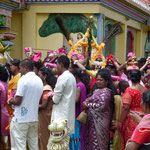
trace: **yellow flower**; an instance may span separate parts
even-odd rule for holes
[[[73,44],[71,40],[69,40],[69,43],[72,47]]]
[[[101,65],[102,68],[105,68],[106,64],[104,61]]]
[[[93,16],[90,16],[90,19],[93,19]]]

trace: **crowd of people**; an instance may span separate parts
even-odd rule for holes
[[[105,69],[101,64],[101,56],[93,63],[91,63],[90,68],[87,69],[86,64],[89,60],[84,55],[84,60],[79,59],[78,54],[73,53],[69,59],[66,52],[57,56],[48,53],[48,57],[41,61],[34,61],[29,57],[23,60],[14,59],[10,63],[5,65],[3,64],[0,65],[0,89],[1,119],[1,149],[4,150],[8,149],[11,150],[45,150],[49,150],[48,143],[49,139],[54,138],[47,127],[55,120],[59,118],[63,118],[67,120],[70,137],[70,141],[68,145],[68,150],[107,150],[111,149],[116,150],[142,150],[150,148],[150,79],[150,58],[145,58],[137,59],[135,55],[131,52],[129,52],[127,61],[121,65],[112,53],[106,59],[106,64]],[[83,113],[85,114],[84,118],[79,117]],[[52,70],[56,68],[56,73]],[[81,119],[85,119],[83,124]]]

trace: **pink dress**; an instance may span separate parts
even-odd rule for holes
[[[6,108],[7,101],[8,91],[8,84],[9,83],[5,82],[0,81],[0,90],[1,92],[0,97],[1,111],[1,128],[2,134],[3,136],[7,136],[8,135],[8,131],[5,129],[9,123],[9,116],[8,112]]]

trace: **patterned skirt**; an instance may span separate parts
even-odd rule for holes
[[[80,137],[80,132],[81,126],[80,122],[75,119],[75,133],[70,135],[70,141],[69,146],[69,150],[80,150],[81,146]]]

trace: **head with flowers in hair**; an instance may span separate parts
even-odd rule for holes
[[[129,52],[127,56],[129,57],[127,58],[131,57],[135,57],[135,54],[133,52]]]
[[[130,77],[130,73],[131,71],[137,69],[135,70],[139,70],[137,59],[134,53],[133,52],[129,52],[128,55],[128,59],[126,68],[127,72],[128,80]]]
[[[136,65],[137,67],[138,61],[137,63],[137,59],[134,53],[133,52],[129,52],[128,55],[128,66]]]
[[[134,53],[133,52],[129,52],[128,55],[127,68],[126,67],[127,71],[130,71],[134,69],[139,69],[137,65],[138,65],[137,59]]]

